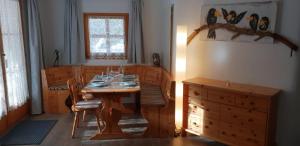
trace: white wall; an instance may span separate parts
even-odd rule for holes
[[[187,53],[187,77],[190,78],[198,76],[223,80],[227,80],[235,82],[260,85],[282,89],[283,92],[279,99],[278,110],[277,142],[279,146],[292,146],[300,143],[299,134],[300,136],[300,117],[298,111],[300,111],[300,95],[299,91],[300,87],[299,68],[300,56],[299,52],[294,53],[294,57],[290,58],[290,49],[280,43],[270,44],[244,43],[239,43],[215,41],[201,41],[197,36],[188,48]],[[300,18],[296,15],[300,13],[299,4],[300,6],[300,1],[288,0],[284,0],[281,7],[279,7],[279,13],[277,26],[278,30],[277,32],[287,37],[300,46]],[[175,18],[176,24],[183,25],[187,25],[189,29],[189,35],[196,28],[200,26],[201,7],[204,3],[204,0],[176,0],[175,9]]]
[[[159,53],[161,58],[161,62],[162,66],[168,69],[169,68],[170,60],[169,62],[170,54],[169,56],[170,48],[170,22],[171,8],[171,4],[169,0],[144,0],[143,26],[144,34],[145,51],[146,57],[145,55],[145,60],[147,64],[152,64],[152,54],[155,53]]]
[[[45,50],[44,55],[45,53],[45,61],[47,66],[52,65],[55,59],[54,52],[55,49],[59,49],[62,52],[64,48],[64,17],[65,1],[63,0],[40,0],[39,2],[40,6],[41,28],[42,26],[43,37]]]
[[[129,13],[130,7],[130,5],[129,0],[81,0],[82,2],[82,11],[85,12],[98,13],[96,12],[103,13]]]

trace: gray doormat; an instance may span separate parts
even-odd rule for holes
[[[10,145],[37,145],[41,144],[43,140],[48,134],[54,126],[56,124],[57,120],[26,120],[20,123],[15,127],[6,135],[1,138],[0,139],[0,144],[1,146]]]

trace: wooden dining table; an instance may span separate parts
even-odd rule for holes
[[[81,90],[82,94],[92,94],[95,98],[99,98],[102,102],[101,117],[104,122],[103,127],[104,127],[101,131],[101,133],[97,133],[95,136],[91,137],[91,140],[114,139],[127,137],[128,135],[124,133],[119,125],[120,118],[125,115],[141,115],[140,111],[141,109],[140,99],[140,95],[141,87],[140,89],[139,79],[138,75],[125,75],[107,76],[101,75],[97,75]],[[128,97],[133,95],[135,98],[135,108],[128,108],[123,105],[121,101],[122,97]]]

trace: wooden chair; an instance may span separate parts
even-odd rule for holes
[[[87,83],[87,82],[84,76],[81,74],[80,77],[80,87],[81,89],[84,88]],[[82,94],[80,93],[82,97],[83,100],[90,100],[94,99],[94,96],[91,94]],[[83,116],[82,117],[83,121],[85,121],[86,113],[86,111],[83,111]]]
[[[72,95],[72,101],[73,105],[72,106],[72,110],[75,114],[73,126],[72,131],[72,138],[74,138],[76,128],[78,127],[80,119],[79,120],[79,116],[80,112],[86,112],[90,111],[90,112],[94,113],[95,116],[97,120],[97,124],[99,132],[101,132],[100,117],[101,105],[101,101],[99,100],[79,100],[81,99],[79,95],[79,86],[75,79],[71,79],[67,82],[70,92],[71,97]]]

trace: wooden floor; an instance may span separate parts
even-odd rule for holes
[[[44,120],[48,119],[55,120],[59,120],[54,127],[48,135],[40,146],[226,146],[212,141],[206,140],[202,138],[191,136],[184,138],[179,137],[175,138],[163,139],[143,139],[119,140],[97,141],[91,141],[87,140],[89,136],[95,134],[96,124],[94,121],[89,122],[81,123],[79,130],[77,132],[75,140],[71,138],[71,131],[73,118],[72,114],[67,114],[63,115],[43,115],[31,117],[32,119],[39,120]]]

